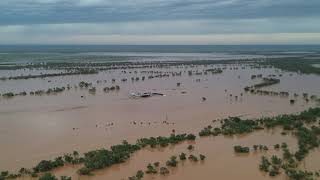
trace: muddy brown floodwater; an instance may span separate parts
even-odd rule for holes
[[[279,70],[267,68],[263,69],[229,69],[231,64],[223,73],[214,75],[190,76],[187,73],[181,76],[147,80],[132,83],[130,77],[145,76],[144,74],[122,74],[118,70],[102,72],[96,75],[52,77],[50,84],[47,79],[36,79],[9,81],[1,82],[1,92],[12,90],[18,92],[24,90],[46,89],[50,87],[74,85],[82,81],[92,82],[97,89],[96,95],[89,94],[88,90],[72,89],[57,95],[47,96],[34,96],[16,97],[12,99],[0,99],[0,169],[14,171],[24,167],[32,167],[41,160],[53,158],[76,150],[81,153],[119,143],[125,139],[132,142],[141,137],[160,136],[168,136],[174,129],[176,133],[192,133],[196,134],[204,127],[210,124],[218,126],[218,122],[212,123],[212,120],[230,116],[253,117],[267,116],[286,113],[295,113],[317,105],[315,101],[307,103],[299,97],[294,105],[290,105],[289,98],[281,98],[277,96],[261,96],[243,92],[243,87],[259,82],[259,79],[251,80],[251,74],[282,74],[280,83],[264,89],[284,91],[301,94],[305,92],[320,96],[320,77],[313,75],[304,75],[281,72]],[[146,175],[145,179],[206,179],[270,179],[269,175],[265,175],[258,170],[258,165],[262,154],[273,154],[274,150],[264,153],[251,153],[246,156],[239,156],[233,153],[233,145],[246,145],[263,144],[272,146],[277,143],[286,142],[294,148],[298,142],[291,136],[282,136],[279,131],[260,131],[241,137],[220,137],[198,138],[195,145],[194,154],[204,153],[208,158],[203,162],[193,163],[187,161],[171,171],[170,175],[164,177],[159,175]],[[135,153],[128,162],[98,171],[91,177],[79,177],[76,173],[79,166],[66,166],[53,171],[57,175],[66,175],[82,179],[124,179],[135,174],[137,170],[145,169],[148,163],[152,163],[158,161],[164,164],[169,157],[184,152],[188,154],[187,143],[160,149],[144,149]],[[131,92],[142,92],[152,91],[160,92],[166,95],[140,99],[132,99],[127,95]],[[319,151],[314,151],[306,159],[304,165],[309,168],[319,168]],[[101,88],[118,84],[121,88],[119,92],[104,93]],[[96,84],[95,81],[107,79],[107,83]],[[128,77],[128,82],[120,82],[121,77]],[[184,71],[184,69],[177,69],[171,68],[172,71]],[[111,78],[117,78],[116,83],[112,84]],[[275,179],[285,179],[283,174]],[[201,97],[206,97],[207,101],[202,101]],[[177,82],[181,83],[181,87],[177,87]],[[234,96],[238,96],[237,101]]]

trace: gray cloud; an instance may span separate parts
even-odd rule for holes
[[[257,43],[269,42],[273,40],[277,43],[320,43],[319,37],[320,29],[320,0],[193,0],[0,0],[0,39],[2,44],[11,43],[43,43],[47,44],[54,43],[115,43],[120,42],[125,43],[126,36],[129,43],[153,43],[163,43],[167,42],[172,44],[175,39],[177,44],[186,42],[205,43],[224,43],[223,38],[230,42]],[[236,40],[228,37],[238,38]],[[315,36],[314,40],[310,36]]]
[[[155,44],[174,45],[179,44],[184,45],[188,45],[192,44],[197,45],[205,45],[216,44],[220,45],[237,44],[319,44],[320,40],[320,33],[270,33],[268,34],[218,34],[196,35],[80,35],[58,36],[54,36],[51,38],[45,35],[40,35],[35,37],[21,36],[17,36],[9,37],[0,35],[2,41],[0,44],[113,44],[127,44],[136,45]]]
[[[244,33],[312,33],[319,32],[320,26],[317,18],[297,18],[293,19],[289,18],[279,18],[275,19],[245,19],[211,20],[177,20],[147,21],[121,22],[97,23],[75,23],[53,24],[42,24],[20,25],[14,25],[0,26],[0,33],[6,33],[9,35],[22,34],[26,36],[53,35],[75,35],[73,34],[82,35],[137,35],[141,34],[148,35],[166,35],[205,34],[221,34]]]
[[[0,0],[0,24],[4,25],[13,24],[37,24],[60,23],[79,23],[102,22],[135,21],[158,20],[211,19],[236,19],[288,17],[309,17],[320,16],[320,0],[309,0],[307,1],[301,0],[209,0],[120,0]]]

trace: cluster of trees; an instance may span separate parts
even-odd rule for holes
[[[267,151],[269,149],[266,145],[262,145],[260,144],[258,145],[253,145],[253,148],[256,152],[258,150],[263,151],[261,150]]]
[[[98,72],[98,71],[91,69],[77,69],[77,70],[69,72],[54,73],[48,74],[31,75],[15,76],[5,77],[1,77],[0,80],[22,80],[40,78],[55,77],[62,76],[79,75],[93,74],[97,74]]]
[[[46,90],[42,90],[30,91],[30,93],[29,94],[33,96],[34,95],[38,96],[47,95],[56,95],[56,94],[64,92],[67,89],[69,90],[71,88],[68,84],[67,88],[66,87],[58,87],[50,88]],[[89,93],[94,94],[95,94],[96,90],[96,87],[92,87],[92,83],[82,81],[77,85],[81,88],[88,88]],[[28,95],[28,93],[24,91],[23,92],[17,93],[10,92],[2,94],[2,97],[7,98],[12,98],[16,96],[24,96]],[[116,86],[107,87],[103,88],[103,91],[106,92],[117,90],[117,91],[120,90],[120,86],[116,85]],[[0,95],[1,97],[1,93]]]
[[[243,147],[239,145],[235,145],[237,146],[234,146],[234,151],[237,153],[249,153],[250,152],[250,148],[248,147]]]
[[[137,172],[135,176],[132,176],[127,179],[129,180],[141,180],[144,176],[144,172],[140,170],[138,171]]]
[[[13,174],[8,172],[10,171],[2,171],[0,174],[0,180],[10,179],[14,179],[23,176],[19,173],[20,174]]]
[[[131,153],[132,153],[142,148],[138,145],[134,144],[130,144],[126,141],[123,141],[123,143],[118,145],[111,146],[110,150],[104,149],[96,150],[88,152],[84,154],[84,167],[83,167],[77,171],[81,175],[90,175],[93,170],[100,169],[111,166],[112,165],[122,163],[126,161],[131,155]]]
[[[111,165],[125,162],[130,157],[132,153],[144,147],[149,146],[153,148],[159,146],[164,147],[170,144],[176,144],[183,141],[190,140],[195,140],[196,136],[192,134],[179,134],[177,135],[173,134],[168,137],[162,137],[160,136],[156,138],[154,137],[138,139],[136,144],[130,144],[125,141],[121,144],[113,146],[112,145],[110,150],[103,149],[92,151],[84,154],[84,168],[79,169],[78,173],[82,175],[90,175],[93,170],[100,169],[111,166]]]
[[[270,96],[276,96],[285,97],[289,97],[290,93],[285,91],[278,92],[274,91],[265,90],[255,89],[250,87],[246,87],[243,89],[247,92],[249,92],[253,94],[263,95]]]
[[[54,88],[50,88],[46,90],[42,90],[32,91],[29,93],[31,95],[35,95],[40,96],[46,94],[46,95],[50,95],[60,93],[64,91],[65,91],[66,88],[64,87],[56,87]],[[12,98],[16,96],[25,96],[29,94],[28,93],[24,91],[22,92],[16,93],[10,92],[2,94],[2,97],[7,98]]]
[[[177,134],[179,135],[172,134],[172,135],[168,137],[164,137],[160,136],[155,138],[155,137],[146,138],[142,138],[137,140],[137,144],[142,147],[148,146],[148,145],[153,148],[154,148],[159,145],[159,146],[164,147],[168,146],[170,144],[176,144],[183,141],[188,140],[194,141],[196,138],[196,136],[192,134]]]
[[[81,61],[73,62],[70,61],[74,60],[78,60],[79,58],[83,58],[83,55],[79,56],[67,57],[65,62],[57,61],[49,61],[33,63],[23,64],[16,64],[12,63],[8,64],[3,64],[0,66],[0,70],[34,69],[38,69],[42,70],[44,69],[61,70],[65,70],[68,72],[72,72],[83,71],[83,73],[90,70],[100,71],[121,69],[125,73],[130,73],[133,71],[126,71],[132,69],[144,69],[148,68],[167,69],[172,67],[179,68],[185,68],[189,67],[202,66],[206,67],[209,66],[213,67],[215,65],[227,67],[226,66],[230,64],[234,66],[230,69],[238,69],[238,67],[234,67],[236,65],[241,66],[244,64],[252,63],[254,60],[231,60],[227,61],[223,60],[212,61],[208,60],[201,60],[191,61],[187,60],[183,61],[168,61],[164,62],[154,61],[136,61],[134,62],[130,61],[126,61],[129,59],[121,59],[121,61],[109,61],[93,62],[79,62]],[[105,60],[102,55],[99,60]],[[97,57],[94,57],[95,58],[90,60],[97,61]],[[117,60],[118,57],[113,57],[114,60]],[[86,56],[86,59],[90,58],[90,56]],[[58,58],[61,60],[61,57]],[[48,59],[48,57],[45,58]]]
[[[140,180],[144,177],[144,173],[149,174],[156,174],[160,173],[160,175],[166,175],[170,173],[169,169],[167,168],[173,168],[177,167],[178,163],[179,163],[178,158],[177,156],[171,156],[169,160],[166,161],[165,166],[161,166],[160,168],[160,162],[156,162],[152,164],[150,163],[148,164],[146,169],[144,172],[141,170],[137,171],[136,175],[129,177],[128,176],[128,180]],[[192,154],[190,154],[188,158],[190,161],[194,161],[194,162],[198,161],[198,157]],[[184,161],[187,159],[187,155],[186,154],[182,152],[179,156],[180,161]],[[200,154],[200,160],[203,161],[205,160],[206,156],[202,154]]]
[[[283,153],[283,158],[281,161],[273,156],[271,159],[272,168],[268,170],[270,176],[274,176],[279,174],[279,169],[282,168],[290,179],[301,179],[301,177],[305,177],[302,179],[310,179],[309,177],[316,175],[317,173],[306,171],[302,171],[297,169],[298,163],[304,159],[309,153],[311,149],[312,150],[319,147],[320,139],[320,127],[315,125],[315,124],[320,116],[320,108],[312,108],[297,114],[287,115],[283,115],[272,118],[265,118],[259,119],[260,123],[264,124],[265,127],[270,128],[274,127],[279,126],[288,131],[293,131],[294,136],[298,139],[298,151],[291,153],[288,148],[287,144],[283,143],[281,146]],[[274,149],[279,149],[281,145],[276,144]],[[282,163],[278,166],[274,166],[275,162]]]
[[[81,88],[87,88],[92,86],[92,83],[90,83],[82,81],[77,85]]]
[[[194,162],[197,162],[198,161],[198,157],[192,154],[190,155],[189,155],[188,159]]]
[[[17,95],[18,94],[14,94],[13,92],[10,92],[2,94],[2,97],[7,98],[11,98]],[[19,94],[20,94],[20,93],[19,92]],[[24,93],[23,92],[23,94],[24,94]],[[26,94],[26,93],[25,92],[25,94]]]
[[[169,169],[166,167],[161,167],[160,170],[160,174],[162,175],[166,175],[170,173]]]
[[[282,159],[274,155],[269,159],[266,157],[262,157],[259,167],[261,171],[268,172],[270,176],[276,176],[281,173],[281,168],[285,172],[287,176],[293,179],[299,180],[300,179],[313,179],[310,177],[317,176],[318,172],[302,171],[298,169],[299,162],[303,160],[308,155],[310,151],[320,146],[320,128],[319,126],[320,108],[311,108],[298,114],[282,115],[277,116],[273,117],[269,117],[261,118],[254,121],[256,123],[247,123],[251,121],[245,120],[239,120],[239,119],[232,123],[232,125],[227,127],[234,127],[235,123],[239,125],[234,132],[234,133],[238,134],[251,132],[254,128],[250,125],[256,126],[254,124],[258,125],[259,127],[268,128],[281,127],[287,131],[292,131],[294,136],[298,139],[298,150],[295,152],[290,152],[288,147],[286,143],[279,144],[275,144],[274,147],[276,149],[282,149],[283,153],[283,157]],[[234,149],[237,152],[242,152],[246,153],[250,151],[248,147],[235,146]],[[255,145],[252,147],[256,150],[267,150],[269,147],[262,145]],[[205,134],[208,134],[210,128],[207,127],[203,132],[208,132]],[[223,127],[227,121],[223,121],[222,125]],[[238,128],[241,127],[241,130]]]
[[[39,179],[40,180],[58,180],[58,178],[52,174],[50,173],[46,173],[42,175]],[[62,176],[61,175],[60,180],[70,180],[73,178],[66,176]]]
[[[280,83],[280,79],[272,78],[263,78],[263,82],[256,84],[253,85],[254,88],[260,88],[264,87],[269,86]]]
[[[210,126],[206,127],[199,132],[199,136],[209,136],[211,135],[216,136],[221,134],[224,135],[232,135],[248,133],[252,132],[255,130],[263,129],[263,127],[261,127],[257,121],[248,119],[247,120],[243,120],[238,117],[229,117],[229,118],[222,120],[221,123],[222,123],[220,128],[216,127],[217,128],[212,128],[212,126]]]
[[[247,92],[250,92],[252,94],[262,95],[269,96],[275,96],[284,97],[286,98],[290,96],[290,93],[286,91],[281,91],[279,92],[267,90],[263,90],[257,89],[250,87],[249,88],[248,86],[243,89]],[[307,102],[309,102],[311,100],[316,102],[320,102],[320,99],[315,95],[311,95],[309,99],[309,95],[305,96],[306,93],[302,93],[304,94],[303,99],[304,100]],[[290,104],[294,104],[296,101],[296,97],[300,96],[299,95],[295,93],[294,94],[295,99],[290,99]]]
[[[21,168],[17,174],[13,174],[6,171],[1,172],[0,177],[1,180],[4,179],[13,179],[24,176],[38,177],[39,172],[40,173],[45,173],[40,179],[46,180],[50,180],[54,177],[55,179],[57,179],[49,173],[47,173],[55,168],[64,166],[67,163],[78,164],[83,162],[83,158],[79,158],[79,155],[77,151],[74,151],[72,155],[71,154],[67,154],[62,157],[58,157],[53,160],[43,160],[39,162],[36,166],[31,169],[23,168]],[[61,180],[69,180],[72,178],[66,177],[61,177]]]
[[[189,150],[193,150],[194,148],[194,146],[192,145],[188,145],[187,149]]]
[[[209,72],[213,74],[219,74],[223,72],[224,71],[220,68],[211,68],[213,69],[208,69],[204,70],[205,74],[207,72]]]
[[[26,173],[28,172],[21,173],[23,172],[18,173],[20,174],[9,174],[9,172],[8,171],[4,171],[2,172],[1,172],[0,176],[0,180],[11,179],[15,179],[27,174],[23,174]],[[39,180],[58,180],[58,178],[52,174],[48,172],[44,173],[41,177],[40,175]],[[71,177],[66,176],[62,176],[61,175],[60,180],[71,180]],[[39,177],[37,176],[31,176],[34,178]]]
[[[46,94],[46,95],[50,95],[60,93],[65,91],[67,89],[64,87],[59,88],[61,87],[56,87],[54,88],[50,88],[47,90],[42,90],[32,91],[31,90],[30,95],[36,95],[40,96]]]
[[[307,59],[303,57],[293,57],[287,58],[279,58],[273,59],[275,58],[264,60],[266,61],[260,62],[260,64],[265,65],[270,65],[276,68],[278,68],[287,71],[300,73],[311,74],[320,74],[320,68],[319,68],[312,66],[315,64],[319,64],[319,60],[317,59]]]
[[[298,150],[292,154],[289,150],[288,147],[285,143],[273,145],[275,149],[279,149],[281,147],[283,151],[283,159],[280,167],[284,170],[289,177],[297,176],[303,173],[296,169],[299,162],[303,160],[308,153],[320,145],[320,127],[315,124],[319,124],[320,108],[311,108],[298,114],[282,115],[271,117],[266,117],[258,119],[243,119],[236,117],[230,117],[221,121],[221,128],[213,128],[209,126],[203,129],[199,134],[200,136],[217,135],[232,135],[248,133],[264,128],[282,127],[285,131],[293,131],[294,136],[298,138]],[[11,174],[5,171],[2,172],[0,178],[4,179],[8,177],[12,178],[19,177],[24,174],[30,175],[36,177],[38,173],[47,172],[53,170],[54,168],[63,166],[67,163],[76,164],[83,163],[84,167],[77,172],[82,175],[90,175],[94,170],[104,168],[116,164],[124,162],[130,157],[132,153],[144,147],[149,146],[153,148],[158,146],[165,147],[171,144],[176,144],[180,142],[190,140],[192,141],[196,139],[196,136],[192,134],[173,134],[168,137],[154,137],[138,139],[135,144],[130,144],[126,141],[119,145],[111,146],[110,150],[103,149],[87,152],[82,158],[76,151],[71,154],[67,154],[62,157],[58,157],[53,160],[43,160],[31,170],[23,168],[19,171],[19,174]],[[274,164],[280,163],[279,159],[274,157],[270,160],[270,164],[268,167],[266,159],[263,160],[262,170],[271,172],[271,176],[277,175],[279,171],[279,168],[274,168]],[[251,150],[248,147],[236,146],[233,148],[237,152],[248,152]],[[174,167],[176,165],[177,157],[170,159],[167,165]],[[185,160],[187,155],[182,153],[178,156],[180,160]],[[199,160],[196,156],[191,155],[187,158],[194,161]],[[252,148],[267,149],[262,145],[257,145]],[[200,154],[200,160],[204,160],[205,156]],[[188,149],[193,149],[193,146],[191,145]]]
[[[282,159],[277,157],[276,155],[272,155],[270,162],[269,159],[267,157],[263,156],[262,155],[261,161],[259,167],[260,170],[263,171],[267,173],[269,173],[270,176],[276,176],[280,174],[280,169],[282,165]]]
[[[166,163],[166,165],[172,167],[176,167],[178,162],[177,159],[177,157],[175,156],[171,156],[171,157]]]
[[[46,172],[51,170],[55,168],[64,166],[64,162],[63,157],[59,157],[55,158],[52,162],[52,160],[43,160],[41,161],[33,168],[34,172],[38,173],[39,172]]]
[[[247,86],[243,89],[247,92],[249,91],[251,92],[255,92],[255,90],[263,87],[269,86],[280,83],[280,79],[272,78],[263,78],[263,81],[261,83],[255,84],[251,86]]]
[[[287,144],[283,143],[281,146],[283,153],[283,157],[282,159],[276,156],[277,155],[273,155],[270,159],[264,156],[262,156],[261,161],[259,167],[260,170],[267,173],[271,176],[276,176],[280,174],[282,169],[285,173],[290,179],[298,180],[303,179],[311,179],[315,176],[319,177],[319,172],[303,171],[298,169],[298,162],[295,157],[294,154],[289,151]]]
[[[120,90],[120,86],[119,85],[115,85],[117,86],[105,87],[104,86],[103,91],[106,92],[117,90],[117,91]]]
[[[282,168],[289,178],[297,180],[304,179],[313,179],[311,177],[320,175],[319,172],[302,171],[297,168],[300,161],[302,161],[309,153],[313,149],[320,147],[320,107],[311,108],[297,114],[288,114],[271,117],[265,117],[257,119],[241,119],[237,117],[231,117],[221,121],[221,127],[214,128],[211,126],[206,127],[199,132],[199,136],[221,135],[234,135],[248,133],[265,128],[269,129],[277,127],[282,127],[286,132],[291,131],[294,136],[298,139],[298,150],[295,152],[290,152],[286,143],[279,144],[275,144],[273,148],[277,150],[281,148],[283,152],[283,159],[273,155],[270,160],[263,156],[259,167],[261,171],[268,172],[270,176],[275,176],[281,173]],[[234,152],[246,153],[250,152],[250,147],[234,146]],[[264,145],[254,145],[253,150],[268,150],[269,148]]]
[[[252,132],[255,130],[259,130],[264,128],[262,127],[254,120],[247,119],[243,120],[238,117],[230,117],[227,119],[223,120],[223,122],[221,126],[221,131],[223,135],[231,135],[248,133]]]
[[[216,136],[222,134],[221,128],[214,128],[210,125],[202,129],[199,133],[199,135],[200,137],[205,136],[209,136],[211,135]]]
[[[31,169],[21,168],[18,174],[10,174],[9,172],[5,171],[1,174],[0,178],[15,178],[19,177],[23,175],[28,175],[33,177],[37,177],[39,173],[43,173],[48,172],[58,167],[62,167],[66,164],[84,164],[84,166],[77,171],[81,175],[90,175],[95,170],[104,168],[116,164],[122,163],[126,161],[130,157],[132,153],[137,151],[144,147],[149,146],[153,148],[159,146],[164,147],[170,144],[176,144],[183,141],[194,141],[196,138],[196,136],[192,134],[173,134],[168,137],[156,137],[144,138],[137,140],[136,144],[130,144],[126,141],[123,141],[122,144],[111,146],[109,150],[105,149],[96,150],[85,153],[84,152],[84,156],[80,156],[78,152],[74,151],[73,153],[58,157],[53,160],[43,160],[39,162],[36,166]]]
[[[251,75],[251,79],[262,78],[262,74],[258,74],[256,75]]]
[[[267,128],[281,127],[285,130],[292,130],[297,129],[305,124],[309,124],[314,123],[316,122],[318,117],[320,117],[320,108],[316,107],[318,108],[311,108],[302,112],[298,114],[286,114],[273,117],[264,117],[256,120],[256,122],[263,126]]]

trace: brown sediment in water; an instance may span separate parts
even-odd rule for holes
[[[200,177],[204,179],[209,179],[213,177],[219,179],[235,179],[240,177],[244,179],[270,179],[269,176],[264,174],[258,170],[258,165],[262,155],[269,156],[275,154],[280,155],[281,151],[275,150],[272,148],[274,144],[279,144],[285,141],[292,149],[296,149],[297,144],[296,140],[291,136],[284,136],[280,135],[280,131],[276,129],[271,131],[261,131],[246,135],[245,137],[225,137],[221,136],[200,138],[194,143],[195,149],[190,151],[186,149],[189,143],[183,143],[163,148],[151,149],[149,148],[141,150],[133,154],[129,161],[122,164],[112,166],[103,170],[95,171],[94,176],[78,176],[76,172],[79,166],[74,167],[70,166],[53,171],[57,175],[66,175],[70,176],[74,179],[125,179],[139,170],[145,170],[148,163],[160,162],[160,166],[165,165],[165,161],[172,155],[177,155],[183,152],[187,154],[204,154],[208,157],[202,162],[192,162],[188,161],[180,162],[177,168],[168,168],[171,172],[169,175],[164,177],[158,174],[156,175],[146,175],[144,179],[195,179]],[[241,144],[251,147],[256,144],[261,144],[267,145],[270,149],[269,151],[253,152],[247,155],[239,155],[234,153],[233,148],[234,144]],[[282,175],[275,179],[282,179],[286,176]]]
[[[55,96],[27,97],[18,97],[9,101],[0,101],[1,118],[0,123],[0,141],[1,147],[0,170],[15,170],[21,167],[31,167],[43,159],[49,159],[76,150],[83,152],[116,144],[125,139],[132,142],[139,138],[152,136],[167,135],[171,133],[173,129],[178,133],[196,133],[215,119],[230,116],[256,117],[298,112],[314,105],[312,102],[308,103],[299,100],[294,106],[290,105],[288,99],[273,97],[253,96],[243,92],[243,87],[251,83],[250,75],[251,70],[226,70],[221,74],[202,78],[201,82],[196,82],[197,77],[173,77],[166,79],[156,79],[133,83],[129,82],[122,84],[120,92],[104,93],[98,90],[96,95],[90,95],[80,90],[76,90]],[[233,145],[238,144],[250,146],[261,143],[272,146],[277,143],[286,142],[294,147],[298,143],[290,136],[282,136],[277,132],[268,132],[263,131],[240,137],[213,137],[197,139],[195,152],[204,154],[208,157],[203,164],[193,165],[190,161],[178,166],[166,179],[195,179],[201,177],[208,179],[214,177],[220,179],[270,179],[268,175],[263,175],[258,169],[260,155],[252,153],[246,157],[239,157],[233,153]],[[122,179],[133,175],[137,170],[144,169],[148,163],[159,161],[163,164],[171,155],[183,152],[187,153],[187,144],[183,143],[176,146],[157,150],[144,149],[138,152],[126,163],[96,172],[94,177],[81,177],[81,179]],[[307,90],[313,92],[320,89],[314,82],[320,79],[313,76],[301,76],[289,77],[284,73],[283,82],[266,89],[275,89],[286,90],[301,93]],[[141,91],[154,89],[167,95],[165,96],[156,96],[145,99],[129,99],[128,94],[132,91]],[[77,168],[67,166],[54,171],[58,175],[66,175],[78,178],[76,172]],[[92,81],[106,76],[106,73],[85,77]],[[65,81],[81,81],[78,76],[66,77]],[[147,175],[145,179],[164,179],[160,175],[154,176]],[[265,74],[273,73],[273,69],[268,69],[261,72]],[[229,96],[230,92],[239,97],[238,101]],[[116,71],[108,75],[112,77],[118,75]],[[41,84],[42,80],[32,81],[37,85]],[[304,88],[296,88],[296,84],[301,84]],[[180,87],[176,87],[176,82],[181,82]],[[201,97],[206,97],[206,101],[201,102]],[[309,166],[317,165],[317,163],[311,162]],[[219,120],[212,124],[219,125]],[[187,94],[180,94],[185,90]],[[82,94],[86,98],[79,98]],[[308,156],[315,157],[312,153]],[[20,88],[24,85],[16,85]],[[284,179],[280,175],[278,179]]]

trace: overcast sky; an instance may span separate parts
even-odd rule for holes
[[[0,0],[0,44],[320,44],[320,0]]]

